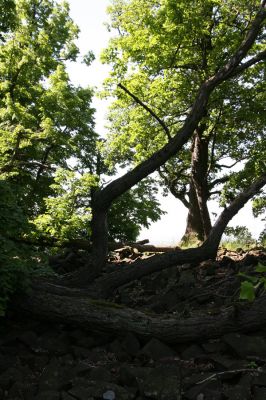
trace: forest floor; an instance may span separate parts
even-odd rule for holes
[[[145,342],[129,332],[124,336],[96,335],[90,331],[63,324],[51,325],[44,321],[34,321],[30,316],[20,315],[12,312],[0,320],[0,399],[25,400],[139,400],[143,399],[166,400],[266,400],[266,327],[258,331],[246,334],[236,332],[220,336],[218,331],[216,338],[197,342],[169,345],[155,338]],[[240,250],[236,252],[220,250],[217,261],[205,261],[193,268],[180,273],[176,267],[155,273],[119,288],[109,300],[147,313],[174,314],[184,318],[195,315],[218,314],[222,309],[239,302],[240,285],[244,278],[238,272],[254,277],[257,262],[266,263],[266,251],[258,248],[247,252]],[[125,265],[137,257],[149,257],[153,254],[137,254],[128,247],[122,251],[112,252],[111,259],[113,268],[124,259]]]

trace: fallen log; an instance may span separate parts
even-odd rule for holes
[[[29,313],[35,317],[58,323],[71,324],[87,329],[93,332],[123,335],[130,331],[141,338],[147,339],[154,337],[168,343],[181,343],[215,338],[230,332],[248,332],[256,330],[266,324],[266,295],[249,304],[240,304],[221,309],[220,313],[214,315],[206,314],[192,316],[185,319],[173,314],[163,315],[142,312],[119,305],[99,300],[93,300],[85,296],[83,290],[78,297],[76,290],[73,296],[68,288],[64,293],[63,287],[60,294],[49,293],[46,286],[45,290],[32,288],[31,293],[23,298],[19,298],[15,304],[16,309]]]

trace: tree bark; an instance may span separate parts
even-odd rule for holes
[[[147,339],[155,337],[168,343],[181,343],[218,337],[229,332],[245,332],[252,331],[260,327],[266,323],[266,315],[265,311],[266,303],[266,296],[262,297],[250,305],[245,305],[239,308],[231,307],[224,309],[217,315],[198,315],[183,319],[175,315],[151,315],[111,303],[85,298],[83,293],[79,298],[76,292],[75,296],[55,294],[33,288],[30,294],[22,299],[20,298],[15,302],[14,306],[21,311],[27,312],[32,316],[54,322],[60,322],[66,324],[73,324],[80,327],[86,328],[93,332],[121,335],[131,332],[142,338]]]
[[[204,232],[198,201],[197,196],[194,185],[192,179],[190,180],[188,196],[189,202],[188,212],[185,232],[181,240],[181,243],[192,242],[196,239],[202,242],[204,241]]]
[[[202,228],[203,232],[203,240],[206,240],[211,230],[211,222],[207,204],[207,201],[209,197],[208,182],[207,183],[208,169],[209,157],[208,153],[209,147],[209,137],[204,137],[205,123],[196,129],[193,140],[192,161],[191,174],[192,172],[192,182],[197,198],[198,207],[200,215]]]
[[[205,126],[203,125],[194,132],[191,151],[191,176],[188,195],[189,199],[189,204],[187,221],[185,233],[181,241],[186,241],[198,239],[200,242],[206,240],[211,230],[211,222],[207,203],[209,196],[209,191],[207,179],[208,173],[209,156],[208,152],[209,144],[209,137],[204,137]]]

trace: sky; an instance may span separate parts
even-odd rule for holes
[[[101,50],[106,47],[111,36],[104,24],[109,20],[105,10],[110,3],[110,0],[68,0],[70,7],[70,15],[80,29],[80,35],[77,43],[82,55],[86,54],[91,49],[97,58],[89,68],[80,62],[68,64],[68,70],[71,80],[75,85],[90,86],[95,87],[96,90],[100,90],[102,81],[108,76],[109,66],[101,64],[100,59]],[[160,196],[162,207],[167,213],[158,222],[154,223],[147,229],[143,229],[139,239],[149,239],[152,244],[159,245],[177,245],[185,230],[187,213],[185,207],[170,194],[167,198]],[[251,210],[251,204],[249,203],[237,214],[231,222],[229,226],[243,225],[247,226],[255,238],[257,238],[265,225],[259,218],[254,219]],[[105,123],[105,119],[110,101],[100,99],[95,97],[93,101],[93,106],[96,110],[95,120],[96,124],[96,130],[102,137],[106,132]],[[216,213],[222,211],[217,208],[216,203],[210,201],[210,211]]]

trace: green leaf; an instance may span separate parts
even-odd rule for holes
[[[255,270],[257,271],[255,272],[264,273],[266,272],[266,265],[264,265],[260,263],[259,263],[256,268]]]
[[[244,300],[253,301],[255,298],[255,291],[254,287],[252,283],[247,281],[245,281],[241,283],[240,298],[240,299]]]

